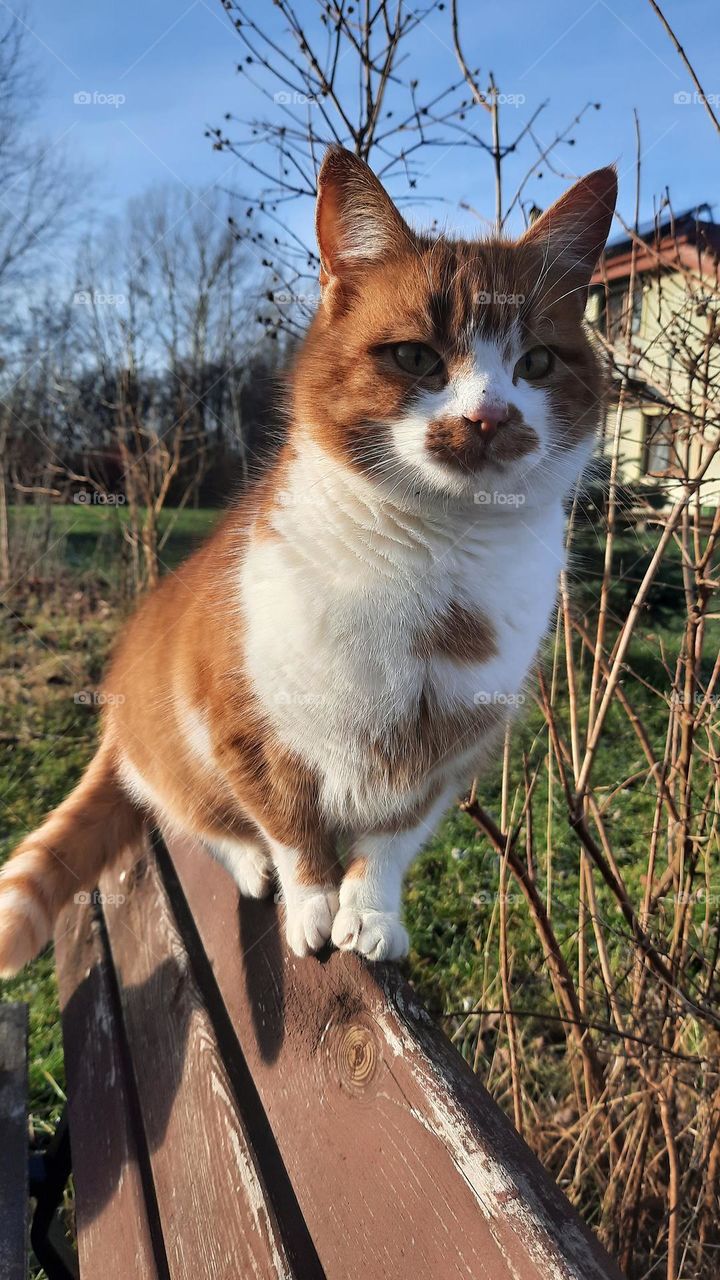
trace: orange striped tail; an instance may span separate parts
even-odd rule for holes
[[[140,839],[145,825],[145,817],[123,790],[118,779],[113,750],[107,742],[102,744],[76,788],[49,816],[39,828],[23,840],[0,872],[0,977],[10,977],[36,956],[51,938],[59,911],[77,893],[93,887],[102,869],[126,848]]]

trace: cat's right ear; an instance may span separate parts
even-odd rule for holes
[[[342,280],[362,264],[392,256],[413,240],[412,233],[381,184],[366,163],[353,153],[339,146],[331,146],[326,153],[319,172],[315,224],[321,264],[320,283],[323,287]]]
[[[597,170],[580,179],[540,216],[518,241],[519,245],[534,244],[542,250],[544,259],[543,276],[561,282],[565,296],[573,298],[580,310],[584,310],[588,289],[593,271],[604,248],[612,223],[618,190],[617,172],[613,165]]]

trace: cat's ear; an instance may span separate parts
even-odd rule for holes
[[[362,262],[375,261],[392,255],[412,240],[412,233],[379,181],[365,162],[354,154],[339,146],[331,146],[326,153],[319,173],[315,223],[321,263],[320,282],[323,286],[344,275]]]
[[[613,165],[592,172],[578,181],[541,215],[519,240],[520,245],[533,244],[543,251],[545,267],[548,275],[570,274],[578,290],[586,289],[605,244],[610,230],[617,197],[617,174]]]

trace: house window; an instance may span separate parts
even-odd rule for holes
[[[678,461],[676,445],[676,424],[672,414],[643,414],[643,473],[649,476],[669,476],[678,474]]]
[[[614,285],[609,288],[607,296],[606,315],[609,340],[615,341],[624,334],[630,302],[629,290],[625,282],[621,285]],[[631,333],[636,334],[640,331],[642,316],[643,292],[641,283],[636,280],[633,292],[632,306]]]

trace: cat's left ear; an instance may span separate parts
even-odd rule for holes
[[[562,276],[573,286],[584,307],[584,294],[609,234],[617,197],[617,174],[613,165],[592,172],[577,182],[540,216],[519,240],[520,245],[534,244],[543,251],[544,268],[549,278]]]
[[[364,262],[374,261],[391,256],[413,240],[413,235],[380,182],[365,162],[353,153],[339,146],[331,146],[326,153],[318,177],[318,192],[316,208],[316,232],[321,261],[320,282],[323,287],[335,280],[341,280]]]

